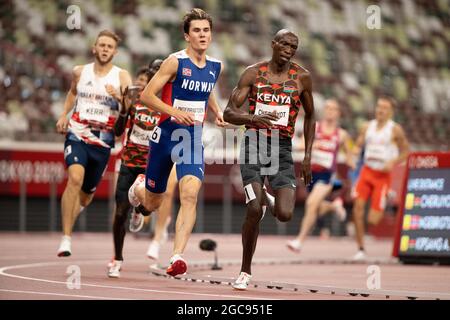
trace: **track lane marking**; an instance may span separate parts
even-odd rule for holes
[[[198,292],[160,290],[115,286],[82,283],[81,286],[114,289],[135,291],[144,292],[149,292],[165,294],[174,294],[192,296],[212,297],[236,299],[257,300],[278,300],[276,299],[251,296],[233,295],[211,294],[198,293]],[[0,268],[0,275],[3,276],[25,280],[37,281],[49,283],[68,285],[67,283],[62,281],[51,280],[38,278],[21,276],[5,272],[9,270],[31,268],[35,268],[53,266],[60,266],[66,264],[71,264],[75,265],[88,264],[104,263],[104,260],[93,260],[91,261],[85,261],[55,262],[47,262],[28,264],[9,266],[7,266]]]

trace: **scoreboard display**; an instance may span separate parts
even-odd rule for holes
[[[393,254],[406,263],[439,263],[446,264],[450,263],[450,152],[445,153],[413,153],[408,156],[407,169],[403,186],[403,190],[397,223],[397,231],[394,243]]]

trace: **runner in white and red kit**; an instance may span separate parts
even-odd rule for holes
[[[333,181],[337,167],[337,156],[340,148],[343,148],[346,156],[347,163],[350,167],[354,167],[352,156],[348,141],[350,138],[347,132],[339,126],[340,110],[340,106],[336,100],[330,99],[325,102],[324,112],[324,116],[322,120],[316,124],[316,129],[312,152],[311,166],[312,174],[312,184],[307,186],[309,193],[305,206],[305,214],[302,221],[300,232],[296,238],[287,242],[288,248],[296,253],[300,252],[303,243],[319,216],[331,211],[336,212],[341,220],[345,219],[345,210],[342,205],[342,200],[339,198],[333,202],[325,201],[325,198],[330,194],[333,189]],[[298,149],[304,149],[303,142],[301,138],[301,144]]]
[[[386,198],[391,182],[391,172],[394,166],[407,158],[409,151],[409,144],[401,126],[393,121],[392,118],[396,103],[391,97],[383,96],[378,99],[375,111],[375,119],[367,123],[362,129],[356,141],[356,147],[360,148],[364,147],[364,158],[362,168],[354,190],[354,197],[353,218],[355,223],[356,239],[358,247],[358,251],[353,258],[353,260],[361,261],[366,259],[366,255],[364,245],[364,234],[365,230],[364,219],[364,210],[366,204],[370,197],[370,208],[368,216],[368,223],[374,225],[378,224],[382,220],[386,202]]]
[[[120,38],[113,32],[106,30],[100,32],[92,49],[95,59],[93,63],[74,67],[72,74],[73,78],[64,105],[64,110],[56,125],[57,131],[61,133],[67,133],[64,148],[64,157],[68,170],[68,181],[61,200],[62,214],[63,236],[57,253],[58,257],[71,256],[71,239],[72,229],[79,214],[92,200],[97,186],[104,174],[115,139],[114,134],[114,126],[121,107],[122,93],[131,83],[131,78],[128,72],[112,64],[112,60],[117,51]],[[70,119],[67,117],[72,109],[75,109]]]

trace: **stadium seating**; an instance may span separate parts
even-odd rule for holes
[[[62,141],[62,137],[55,134],[54,124],[61,111],[70,80],[70,71],[74,65],[91,61],[90,47],[100,29],[111,28],[124,39],[115,63],[133,72],[153,59],[165,56],[184,47],[179,18],[190,8],[197,6],[206,9],[214,18],[214,41],[209,54],[225,61],[226,69],[218,86],[218,95],[223,108],[243,68],[270,56],[270,39],[279,28],[289,28],[300,34],[299,62],[312,72],[316,104],[328,97],[336,97],[343,106],[343,124],[354,137],[363,121],[373,116],[373,108],[377,95],[384,93],[394,96],[399,102],[396,118],[404,127],[414,150],[446,150],[450,149],[450,8],[448,1],[431,0],[403,1],[376,1],[381,9],[381,28],[371,30],[366,26],[368,2],[362,1],[345,1],[271,0],[257,1],[258,5],[242,0],[219,1],[215,0],[179,1],[146,0],[120,1],[105,0],[92,2],[76,1],[7,0],[0,3],[0,93],[4,98],[0,100],[1,139],[24,140]],[[66,26],[68,5],[79,5],[81,12],[81,30],[69,30]]]

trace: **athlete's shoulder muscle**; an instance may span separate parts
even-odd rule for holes
[[[393,131],[394,139],[402,139],[406,138],[406,136],[404,130],[400,124],[396,123],[394,123]]]
[[[178,60],[177,56],[174,54],[172,54],[164,60],[155,76],[161,77],[165,79],[172,80],[174,79],[177,73],[179,63]]]
[[[83,70],[85,66],[86,65],[76,65],[78,66],[74,66],[72,70],[72,75],[73,79],[79,79]]]
[[[238,84],[239,89],[240,88],[245,87],[249,87],[254,84],[255,81],[258,73],[258,71],[262,63],[262,62],[247,67],[242,74]]]
[[[84,65],[76,65],[72,70],[72,77],[70,89],[71,93],[75,95],[77,94],[77,85],[84,67]]]

